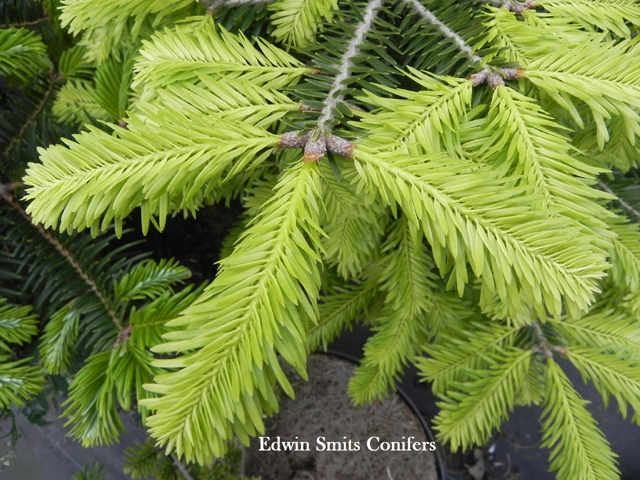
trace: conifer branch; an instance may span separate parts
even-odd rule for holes
[[[42,18],[31,21],[19,23],[9,24],[4,24],[0,25],[0,29],[17,28],[22,28],[34,26],[45,22],[49,20],[49,15],[45,12]]]
[[[482,0],[496,7],[503,8],[515,13],[520,14],[524,11],[529,9],[534,8],[534,3],[532,0],[528,0],[524,2],[513,0]]]
[[[5,185],[0,185],[0,197],[18,213],[23,218],[49,243],[60,253],[65,260],[78,274],[89,287],[103,305],[106,310],[119,331],[119,339],[125,330],[123,327],[123,323],[100,290],[97,284],[84,270],[69,251],[54,237],[42,228],[40,224],[33,223],[31,216],[27,214],[19,203],[12,197],[12,191],[22,185],[16,181],[16,183]]]
[[[318,120],[318,126],[321,130],[325,128],[330,129],[327,125],[333,118],[333,109],[337,107],[337,104],[344,101],[344,96],[341,92],[343,88],[344,81],[351,76],[350,68],[354,65],[352,60],[360,51],[360,45],[365,42],[368,31],[372,30],[377,11],[383,4],[383,0],[370,0],[367,5],[362,21],[360,22],[343,55],[338,70],[338,74],[334,79],[332,86],[327,96],[322,110],[322,114]]]
[[[427,9],[417,0],[403,0],[409,5],[421,16],[430,23],[438,28],[442,35],[452,39],[460,51],[464,53],[471,62],[481,64],[485,63],[483,57],[473,53],[473,49],[468,45],[462,37],[437,18],[431,11]],[[504,80],[514,80],[519,78],[522,72],[522,69],[506,68],[502,68],[498,69],[485,66],[481,71],[469,77],[473,82],[474,87],[486,83],[494,89],[498,86],[504,84]],[[511,3],[507,2],[500,6],[511,5]]]
[[[600,180],[598,180],[598,187],[602,190],[616,197],[616,201],[626,210],[633,215],[636,219],[640,221],[640,213],[635,208],[625,201],[617,196],[615,193],[610,187]]]
[[[181,462],[179,460],[175,454],[171,454],[170,456],[173,462],[174,466],[178,469],[180,473],[184,478],[186,480],[195,480],[193,476],[192,477],[186,466]]]
[[[541,352],[544,357],[548,359],[553,356],[551,351],[547,340],[544,334],[538,321],[534,321],[531,325],[538,343],[531,349],[534,351]]]
[[[353,59],[360,51],[360,46],[366,39],[366,35],[373,27],[377,11],[383,4],[383,0],[369,0],[362,20],[358,25],[354,35],[349,42],[338,66],[338,72],[326,97],[316,129],[300,137],[298,131],[284,133],[278,146],[284,148],[305,148],[304,161],[309,162],[317,161],[324,157],[327,151],[337,155],[350,157],[355,145],[330,133],[331,128],[330,124],[334,118],[334,110],[339,103],[344,103],[344,96],[342,92],[345,82],[351,75],[350,69],[354,66]],[[302,106],[300,110],[311,110],[311,108]]]
[[[413,7],[418,13],[422,17],[438,28],[442,35],[449,38],[452,38],[459,50],[467,54],[470,61],[481,64],[483,60],[480,56],[473,53],[473,49],[465,42],[463,38],[441,21],[429,10],[416,0],[403,0],[409,5]]]
[[[212,1],[200,0],[200,4],[201,3],[207,6],[208,13],[212,14],[221,6],[228,7],[246,5],[255,5],[265,3],[270,3],[274,0],[218,0]]]
[[[29,127],[38,117],[42,112],[53,92],[56,84],[60,79],[54,78],[50,83],[48,88],[41,100],[38,104],[36,108],[27,119],[18,132],[12,139],[1,155],[5,158],[7,157],[15,146],[23,137]]]

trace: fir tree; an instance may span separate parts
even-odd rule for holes
[[[105,109],[104,96],[115,91],[84,83],[66,83],[54,108],[64,118],[77,118],[72,105],[86,104],[85,119],[107,119],[108,129],[92,126],[62,144],[39,150],[41,163],[31,163],[26,175],[28,213],[38,225],[67,232],[88,229],[95,235],[113,225],[119,235],[130,212],[139,207],[143,229],[164,227],[167,217],[240,196],[247,208],[214,281],[189,307],[166,324],[167,331],[153,352],[170,356],[150,363],[153,372],[165,371],[137,392],[143,406],[154,412],[146,421],[159,445],[187,460],[204,463],[224,454],[232,437],[245,442],[264,429],[262,416],[277,411],[276,384],[294,394],[278,363],[278,355],[304,375],[307,352],[330,341],[365,311],[375,327],[349,391],[358,404],[386,395],[407,364],[414,362],[442,400],[435,423],[440,437],[455,450],[486,441],[516,405],[542,404],[544,441],[559,479],[609,479],[619,477],[613,452],[557,360],[566,357],[605,397],[614,395],[624,416],[630,403],[637,423],[640,392],[638,337],[640,272],[638,210],[618,187],[635,178],[640,101],[637,39],[640,5],[636,0],[438,1],[231,0],[214,2],[137,0],[65,0],[60,19],[86,48],[84,59],[108,71],[103,78],[117,79],[119,106]],[[72,414],[101,397],[103,386],[77,380]],[[96,421],[110,433],[112,403],[101,401]],[[86,368],[110,372],[107,352],[95,356]],[[129,384],[112,374],[121,404]],[[78,419],[77,435],[92,443],[91,431]]]

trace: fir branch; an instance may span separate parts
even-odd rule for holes
[[[417,0],[402,0],[415,9],[421,17],[422,17],[437,28],[443,36],[452,39],[459,50],[464,53],[471,62],[481,64],[485,64],[485,59],[477,54],[473,53],[473,49],[466,43],[462,37],[437,18],[435,14],[426,8]],[[504,80],[515,80],[519,78],[521,73],[521,69],[505,68],[498,69],[485,66],[481,71],[469,77],[472,81],[474,87],[486,83],[494,89],[498,86],[504,84]]]
[[[88,275],[76,260],[69,250],[66,249],[63,244],[46,231],[40,224],[33,223],[31,216],[27,214],[19,203],[14,199],[6,185],[0,186],[0,197],[15,210],[23,218],[49,243],[58,251],[67,262],[78,274],[90,288],[102,304],[116,326],[121,333],[123,329],[123,323],[115,311],[99,288],[95,280]]]
[[[465,53],[470,61],[481,64],[483,61],[482,57],[473,53],[473,49],[465,42],[463,38],[436,17],[431,11],[427,9],[417,0],[404,0],[404,2],[414,8],[418,13],[422,17],[438,28],[442,35],[449,38],[452,38],[459,50]]]
[[[189,461],[210,462],[213,455],[222,456],[227,448],[227,441],[234,433],[246,444],[251,436],[264,431],[263,416],[278,410],[273,387],[276,379],[291,397],[293,391],[276,358],[278,353],[303,376],[307,353],[304,346],[307,326],[317,322],[317,297],[320,285],[320,276],[318,267],[321,231],[318,222],[321,205],[319,198],[321,186],[317,166],[298,162],[279,179],[274,196],[263,206],[256,220],[240,239],[231,255],[222,261],[219,274],[204,294],[177,318],[169,322],[169,326],[189,325],[188,329],[175,331],[164,336],[169,342],[152,348],[155,353],[177,352],[184,353],[180,358],[155,362],[158,366],[180,369],[156,379],[164,383],[145,386],[150,391],[161,394],[161,398],[145,399],[143,404],[157,413],[146,422],[159,443]]]
[[[171,454],[170,457],[172,459],[174,466],[178,469],[180,473],[184,478],[186,480],[195,480],[194,478],[189,472],[186,466],[181,462],[180,461],[175,454]]]
[[[22,22],[23,23],[4,24],[0,25],[0,29],[19,28],[31,27],[50,20],[48,13],[44,12],[43,17],[32,21]]]
[[[597,184],[600,189],[606,192],[615,197],[615,201],[616,201],[626,210],[633,215],[636,219],[640,221],[640,213],[631,205],[615,194],[615,192],[607,185],[602,181],[598,180]]]
[[[268,7],[273,12],[270,18],[270,24],[276,28],[270,33],[273,38],[287,45],[302,48],[314,43],[316,39],[316,34],[323,21],[331,22],[334,11],[338,9],[338,0],[279,0]]]
[[[555,330],[561,333],[571,347],[591,347],[598,348],[604,352],[626,351],[636,358],[640,358],[640,330],[634,321],[630,322],[628,314],[623,311],[605,310],[593,312],[586,316],[579,319],[568,319],[553,324]]]
[[[492,171],[456,160],[427,156],[422,158],[377,151],[361,142],[356,150],[355,165],[360,176],[360,188],[366,187],[394,209],[399,206],[413,223],[420,224],[432,248],[434,258],[442,276],[456,265],[450,279],[450,287],[457,285],[461,297],[468,279],[466,265],[467,260],[488,291],[498,293],[501,300],[516,311],[521,310],[523,300],[544,317],[546,310],[557,317],[565,307],[573,316],[595,301],[596,279],[605,276],[605,252],[595,245],[596,238],[574,220],[560,214],[553,216],[530,208],[535,199],[527,192],[527,207],[517,198],[525,191],[520,188],[512,189]],[[504,196],[498,203],[495,196],[498,188]],[[513,208],[507,216],[503,214],[508,205]],[[519,279],[520,286],[515,288],[513,276]],[[447,252],[455,254],[452,263]],[[449,191],[448,182],[456,186]],[[563,250],[556,248],[564,241]],[[532,239],[532,232],[541,233]],[[563,308],[561,297],[566,301]]]
[[[201,3],[208,7],[208,12],[215,12],[215,10],[221,6],[228,7],[247,5],[256,5],[266,3],[270,3],[275,0],[220,0],[212,1],[200,0],[200,4]]]
[[[608,222],[611,232],[618,237],[611,239],[610,256],[610,262],[612,266],[609,277],[613,285],[624,292],[638,292],[640,285],[640,237],[639,224],[631,222],[625,215],[618,215],[618,217]]]
[[[594,419],[585,407],[587,403],[574,388],[570,381],[557,363],[551,359],[547,359],[547,367],[545,373],[545,381],[546,389],[543,416],[543,446],[552,450],[550,455],[551,471],[558,471],[557,476],[558,480],[571,480],[575,479],[594,480],[619,478],[619,472],[616,466],[615,456],[601,431],[597,427]]]
[[[338,155],[350,157],[354,145],[347,141],[330,133],[331,123],[334,119],[334,111],[340,103],[344,103],[345,98],[343,93],[344,83],[351,75],[351,69],[354,65],[353,58],[360,53],[360,45],[365,42],[367,33],[373,28],[378,9],[382,6],[384,0],[369,0],[363,18],[359,23],[354,34],[351,38],[337,68],[338,72],[326,97],[317,124],[317,128],[307,134],[299,136],[300,131],[288,132],[283,135],[278,146],[284,148],[305,148],[304,162],[310,162],[317,161],[324,157],[327,151]]]
[[[439,438],[450,443],[453,451],[461,447],[465,449],[474,444],[482,444],[490,437],[492,428],[497,428],[513,409],[516,401],[516,395],[520,390],[529,370],[532,352],[513,348],[505,350],[500,361],[495,363],[488,370],[477,371],[477,380],[458,385],[464,393],[449,390],[439,405],[441,411],[434,420]]]
[[[579,371],[586,383],[587,379],[591,380],[596,388],[602,396],[605,409],[609,406],[609,396],[613,395],[617,400],[619,411],[623,418],[626,418],[628,404],[634,409],[633,421],[640,425],[640,369],[635,358],[627,359],[625,355],[618,352],[612,355],[603,354],[600,348],[577,348],[568,353],[568,358]]]
[[[61,80],[57,77],[53,77],[49,85],[49,86],[41,100],[38,104],[36,108],[27,119],[20,129],[2,153],[2,157],[6,158],[19,141],[21,141],[27,130],[32,123],[36,121],[39,116],[42,112],[55,89],[56,83]]]
[[[532,349],[534,351],[538,351],[542,352],[543,356],[548,359],[553,357],[551,350],[549,348],[549,344],[546,338],[538,321],[534,321],[531,325],[532,330],[533,329],[537,343]]]
[[[325,351],[330,343],[345,329],[350,329],[352,321],[356,319],[365,311],[367,307],[374,299],[377,293],[377,283],[372,281],[367,281],[362,284],[343,288],[336,288],[334,292],[320,296],[318,322],[307,330],[307,348],[310,353],[320,348]]]
[[[459,332],[468,332],[464,340],[443,333],[438,336],[436,343],[425,345],[424,350],[431,358],[421,357],[416,360],[416,364],[424,380],[432,383],[433,392],[439,395],[444,394],[450,389],[452,385],[468,377],[468,371],[476,371],[489,368],[507,347],[511,346],[519,330],[519,327],[503,325],[496,322],[487,324],[466,322],[461,324]]]
[[[360,51],[360,46],[366,39],[367,32],[373,28],[377,10],[383,5],[383,0],[370,0],[367,5],[362,21],[359,23],[354,35],[349,42],[346,51],[344,52],[338,67],[338,74],[334,79],[332,86],[327,96],[322,110],[322,114],[318,120],[317,124],[319,128],[329,130],[328,124],[333,120],[334,116],[333,109],[337,108],[338,104],[344,101],[344,96],[341,92],[345,82],[351,75],[350,69],[354,65],[352,60]]]
[[[604,31],[609,31],[620,37],[630,38],[632,34],[629,24],[636,27],[640,25],[640,6],[636,0],[535,0],[536,7],[542,8],[554,17],[559,18],[565,18],[573,23],[582,24],[591,24]]]

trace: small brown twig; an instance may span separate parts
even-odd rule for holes
[[[638,220],[640,220],[640,213],[635,208],[625,201],[617,196],[613,190],[610,187],[600,180],[598,180],[597,184],[600,189],[616,197],[615,201],[616,201],[626,210],[630,213]]]
[[[181,462],[178,459],[175,454],[171,454],[170,456],[173,462],[175,467],[179,470],[180,474],[186,479],[184,480],[195,480],[194,478],[189,472],[186,466]]]
[[[549,349],[549,345],[547,340],[541,328],[540,324],[536,320],[530,325],[533,329],[537,339],[538,343],[532,347],[533,351],[542,353],[542,354],[546,359],[550,359],[553,357],[552,353]]]
[[[35,20],[27,22],[10,24],[4,24],[0,25],[0,29],[17,28],[23,28],[32,26],[40,24],[45,22],[49,20],[49,15],[45,12],[42,18]]]
[[[2,156],[6,158],[17,143],[21,140],[29,126],[31,125],[42,111],[53,92],[57,79],[52,79],[48,88],[43,97],[36,108],[21,127],[16,136],[14,136],[9,144],[2,153]]]
[[[78,274],[90,288],[102,304],[107,311],[112,320],[120,332],[119,337],[125,329],[123,323],[111,306],[98,287],[95,281],[87,274],[69,251],[65,248],[63,244],[56,239],[39,224],[33,223],[31,216],[27,214],[19,203],[13,197],[13,190],[23,187],[20,182],[15,182],[8,184],[0,185],[0,197],[18,213],[23,218],[49,243],[58,251],[67,262]]]

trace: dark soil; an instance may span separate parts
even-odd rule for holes
[[[353,374],[354,366],[349,362],[324,355],[311,355],[308,364],[309,382],[305,381],[291,371],[287,372],[296,393],[296,399],[282,398],[280,413],[268,421],[266,434],[272,443],[278,436],[283,441],[308,441],[310,451],[259,451],[260,439],[254,440],[248,453],[248,461],[245,475],[258,476],[263,480],[401,480],[409,479],[437,480],[434,453],[419,451],[399,451],[393,452],[369,451],[366,444],[368,439],[373,436],[379,437],[381,442],[401,441],[412,436],[416,441],[427,442],[426,435],[418,420],[400,397],[395,394],[385,401],[361,407],[354,407],[346,392],[348,382]],[[323,448],[315,439],[324,437],[325,441],[341,442],[341,450],[349,450],[349,439],[353,448],[359,442],[360,451],[316,451],[317,447]]]

